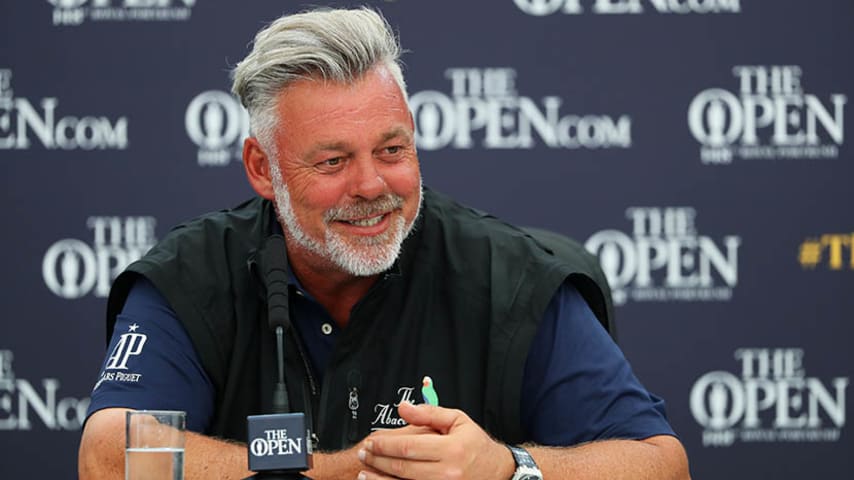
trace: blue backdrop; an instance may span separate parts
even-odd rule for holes
[[[694,478],[837,478],[850,476],[854,444],[847,421],[849,382],[854,372],[851,349],[854,275],[854,219],[851,212],[852,153],[849,97],[854,89],[854,3],[846,0],[537,0],[451,1],[363,1],[382,10],[401,35],[425,183],[514,223],[551,229],[578,239],[599,257],[614,290],[621,345],[646,386],[666,398],[671,421],[687,447]],[[38,0],[0,3],[0,161],[5,205],[0,304],[5,317],[0,326],[0,471],[3,477],[75,478],[81,421],[103,356],[105,295],[114,276],[181,220],[235,204],[251,194],[237,158],[248,120],[229,92],[228,70],[245,55],[255,32],[268,21],[305,6],[292,1],[131,0]]]

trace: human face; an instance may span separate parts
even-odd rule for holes
[[[389,268],[397,257],[402,243],[417,217],[421,199],[420,176],[414,142],[414,128],[402,93],[385,67],[379,66],[352,85],[309,80],[300,81],[287,88],[280,96],[278,106],[280,129],[275,138],[278,155],[272,169],[276,203],[281,221],[291,243],[291,261],[321,270],[331,267],[355,276],[371,276]]]

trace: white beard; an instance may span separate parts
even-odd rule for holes
[[[418,213],[408,225],[399,210],[403,203],[402,197],[391,194],[370,202],[366,201],[355,205],[333,208],[324,213],[325,234],[323,239],[315,238],[306,233],[299,223],[294,212],[287,186],[282,180],[278,165],[271,161],[271,173],[276,205],[280,220],[288,237],[300,246],[326,260],[349,274],[356,276],[372,276],[387,270],[392,266],[399,255],[402,243],[411,231],[420,210],[422,196],[419,189],[419,201]],[[344,237],[328,226],[336,219],[363,218],[375,213],[393,210],[390,228],[379,235],[371,237]]]

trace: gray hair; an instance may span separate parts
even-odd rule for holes
[[[256,35],[251,53],[234,67],[232,90],[249,112],[251,131],[259,140],[263,148],[275,150],[273,134],[278,126],[276,108],[278,95],[289,85],[298,80],[311,78],[351,84],[380,63],[386,66],[406,98],[406,87],[401,70],[400,57],[401,51],[397,38],[385,18],[377,11],[364,7],[352,10],[316,10],[280,17]]]

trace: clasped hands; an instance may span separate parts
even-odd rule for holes
[[[515,464],[511,453],[504,445],[494,440],[462,411],[422,404],[417,406],[404,401],[398,408],[399,416],[409,424],[399,429],[375,431],[357,446],[359,458],[365,468],[358,475],[359,480],[410,479],[422,480],[443,479],[490,480],[510,478],[515,470]]]

